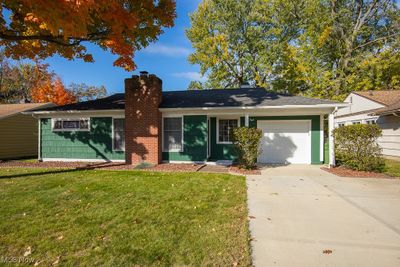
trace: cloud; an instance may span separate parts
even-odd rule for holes
[[[185,57],[192,53],[192,50],[188,48],[184,47],[176,46],[172,46],[160,44],[155,44],[149,46],[142,51],[145,52],[153,54],[158,54],[173,57]]]
[[[183,78],[190,80],[204,82],[206,81],[206,77],[202,76],[199,72],[177,72],[172,74],[174,77]]]

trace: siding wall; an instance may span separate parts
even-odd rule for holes
[[[41,119],[41,158],[52,159],[52,158],[59,159],[72,159],[115,160],[125,160],[125,153],[121,151],[112,151],[112,117],[92,117],[90,120],[90,131],[62,132],[53,132],[51,128],[51,119]]]
[[[194,115],[192,116],[183,116],[183,152],[162,152],[163,160],[170,161],[207,161],[207,115]]]
[[[338,109],[336,116],[346,115],[346,114],[359,112],[369,110],[380,108],[384,107],[385,106],[374,101],[370,100],[366,98],[353,93],[352,93],[343,101],[346,103],[350,103],[351,105],[347,107],[345,107]]]
[[[38,150],[38,124],[37,120],[30,115],[24,115],[20,114],[0,120],[0,159],[7,159],[25,157],[30,157],[37,156]]]
[[[382,137],[378,139],[378,143],[382,148],[382,153],[383,155],[400,157],[400,118],[392,115],[382,116],[377,120],[377,124],[379,125],[382,130]]]

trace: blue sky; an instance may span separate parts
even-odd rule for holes
[[[201,0],[177,0],[177,17],[173,28],[168,29],[160,36],[158,41],[147,48],[143,50],[136,52],[134,60],[137,65],[136,71],[132,72],[127,72],[121,68],[113,67],[113,62],[117,57],[93,45],[87,45],[89,51],[93,54],[95,63],[86,63],[81,60],[76,60],[70,61],[57,56],[52,57],[45,60],[50,66],[62,79],[67,86],[73,82],[78,83],[82,82],[91,85],[104,85],[110,94],[124,91],[124,79],[145,69],[151,73],[155,74],[163,80],[163,90],[185,90],[191,80],[202,79],[198,73],[199,67],[188,63],[187,56],[191,53],[192,49],[190,42],[186,37],[184,30],[190,26],[189,14],[193,12],[197,7]]]

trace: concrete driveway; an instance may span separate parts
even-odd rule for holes
[[[400,179],[345,178],[341,178],[320,170],[320,166],[300,165],[291,165],[282,167],[268,168],[262,171],[262,176],[248,176],[247,180],[248,188],[248,200],[254,265],[261,266],[374,266],[380,267],[389,266],[400,266]]]

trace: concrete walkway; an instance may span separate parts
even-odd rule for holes
[[[248,176],[247,180],[248,188],[248,201],[250,217],[250,228],[253,239],[252,244],[254,265],[259,266],[364,266],[374,266],[378,267],[391,266],[400,266],[400,179],[346,178],[341,178],[320,170],[318,166],[291,165],[283,167],[267,168],[263,171],[261,176]]]

